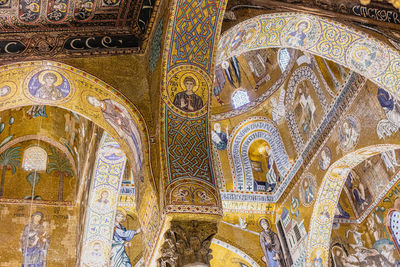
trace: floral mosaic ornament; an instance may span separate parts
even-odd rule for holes
[[[108,262],[114,226],[114,221],[116,206],[126,162],[126,156],[116,141],[112,137],[105,133],[102,138],[97,155],[93,181],[91,187],[92,189],[89,197],[88,210],[86,215],[87,221],[85,224],[82,258],[82,262],[88,266],[100,266],[107,265]],[[99,265],[90,265],[95,263]]]
[[[348,27],[343,24],[324,18],[312,15],[308,15],[297,13],[276,13],[262,15],[248,20],[237,25],[229,30],[221,37],[217,59],[217,65],[231,57],[239,55],[250,50],[275,47],[292,47],[321,57],[330,60],[350,69],[364,76],[393,94],[398,95],[400,86],[400,74],[398,68],[400,61],[400,54],[392,48],[385,44],[375,39],[367,34]],[[233,36],[241,29],[245,29],[249,25],[257,25],[255,37],[252,41],[238,46],[232,46]],[[247,35],[245,31],[242,35]]]

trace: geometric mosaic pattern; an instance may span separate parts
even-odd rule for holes
[[[176,6],[176,15],[173,27],[172,37],[168,65],[168,70],[175,66],[183,64],[192,64],[197,65],[201,68],[210,73],[214,42],[217,31],[217,26],[219,14],[218,10],[220,10],[221,6],[224,1],[212,0],[187,0],[183,1],[179,0]]]
[[[168,138],[166,141],[166,147],[169,171],[169,178],[171,183],[176,180],[184,178],[199,179],[214,185],[214,181],[211,169],[211,160],[208,148],[208,136],[207,132],[208,126],[206,116],[193,119],[182,118],[166,107],[166,132],[168,132]]]
[[[164,136],[161,140],[165,157],[163,157],[166,174],[164,187],[168,188],[168,192],[175,192],[184,181],[192,180],[197,191],[204,186],[213,195],[218,193],[213,176],[208,139],[208,109],[209,103],[208,98],[211,91],[211,76],[214,67],[213,58],[215,43],[218,36],[226,3],[226,0],[174,0],[170,6],[170,19],[164,44],[164,55],[162,67],[163,80],[162,87],[163,106],[162,111]],[[213,213],[220,208],[220,203],[215,203],[216,207],[208,209],[208,213]],[[174,212],[188,212],[193,206],[187,203],[187,209],[179,209]]]

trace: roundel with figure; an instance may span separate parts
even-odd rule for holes
[[[71,85],[67,78],[66,79],[66,74],[58,70],[48,69],[44,69],[39,71],[35,71],[28,76],[25,82],[26,93],[28,97],[36,101],[45,102],[51,101],[51,102],[67,100],[68,97],[72,95],[72,90]]]

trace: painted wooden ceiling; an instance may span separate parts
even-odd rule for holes
[[[36,0],[26,1],[6,0],[0,2],[0,57],[10,60],[25,57],[33,58],[43,56],[59,57],[72,56],[80,56],[87,54],[134,53],[141,53],[146,50],[147,39],[151,30],[159,1],[154,0],[80,0],[76,1],[66,0]]]

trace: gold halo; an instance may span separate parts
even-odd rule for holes
[[[63,83],[63,79],[60,73],[56,72],[57,71],[48,70],[44,70],[43,72],[42,70],[38,76],[38,80],[41,84],[45,84],[43,80],[43,76],[47,73],[53,73],[57,78],[57,79],[54,84],[54,86],[58,87],[59,86]]]
[[[262,219],[266,219],[269,225],[270,230],[272,228],[272,224],[271,220],[267,217],[260,217],[257,221],[257,225],[262,228],[260,224],[260,223]]]
[[[33,6],[32,10],[31,8],[32,12],[39,12],[40,8],[39,4],[35,3],[32,3],[27,6],[31,5]]]
[[[101,197],[101,195],[105,192],[109,193],[108,194],[109,197],[110,195],[110,193],[108,189],[103,189],[99,190],[98,196]]]
[[[358,51],[363,50],[364,50],[368,53],[370,53],[370,51],[367,47],[361,46],[359,46],[355,48],[354,49],[352,52],[352,57],[355,61],[360,62],[362,61],[359,58],[356,54]]]
[[[305,28],[304,33],[308,32],[310,30],[311,26],[311,22],[307,20],[299,20],[295,25],[295,29],[297,32],[299,24],[306,22],[308,25],[306,29]]]
[[[182,89],[184,89],[183,91],[187,91],[185,89],[184,83],[185,82],[183,82],[186,77],[190,77],[194,78],[194,79],[196,83],[196,84],[193,89],[192,91],[195,92],[198,90],[199,86],[199,82],[198,78],[194,75],[190,73],[186,73],[184,74],[183,74],[180,80],[180,84]]]
[[[127,212],[124,208],[120,207],[117,207],[117,211],[119,211],[123,213],[125,217],[126,219],[127,217]]]
[[[60,3],[61,6],[62,4],[62,11],[60,12],[66,12],[67,8],[67,5],[64,3]]]

